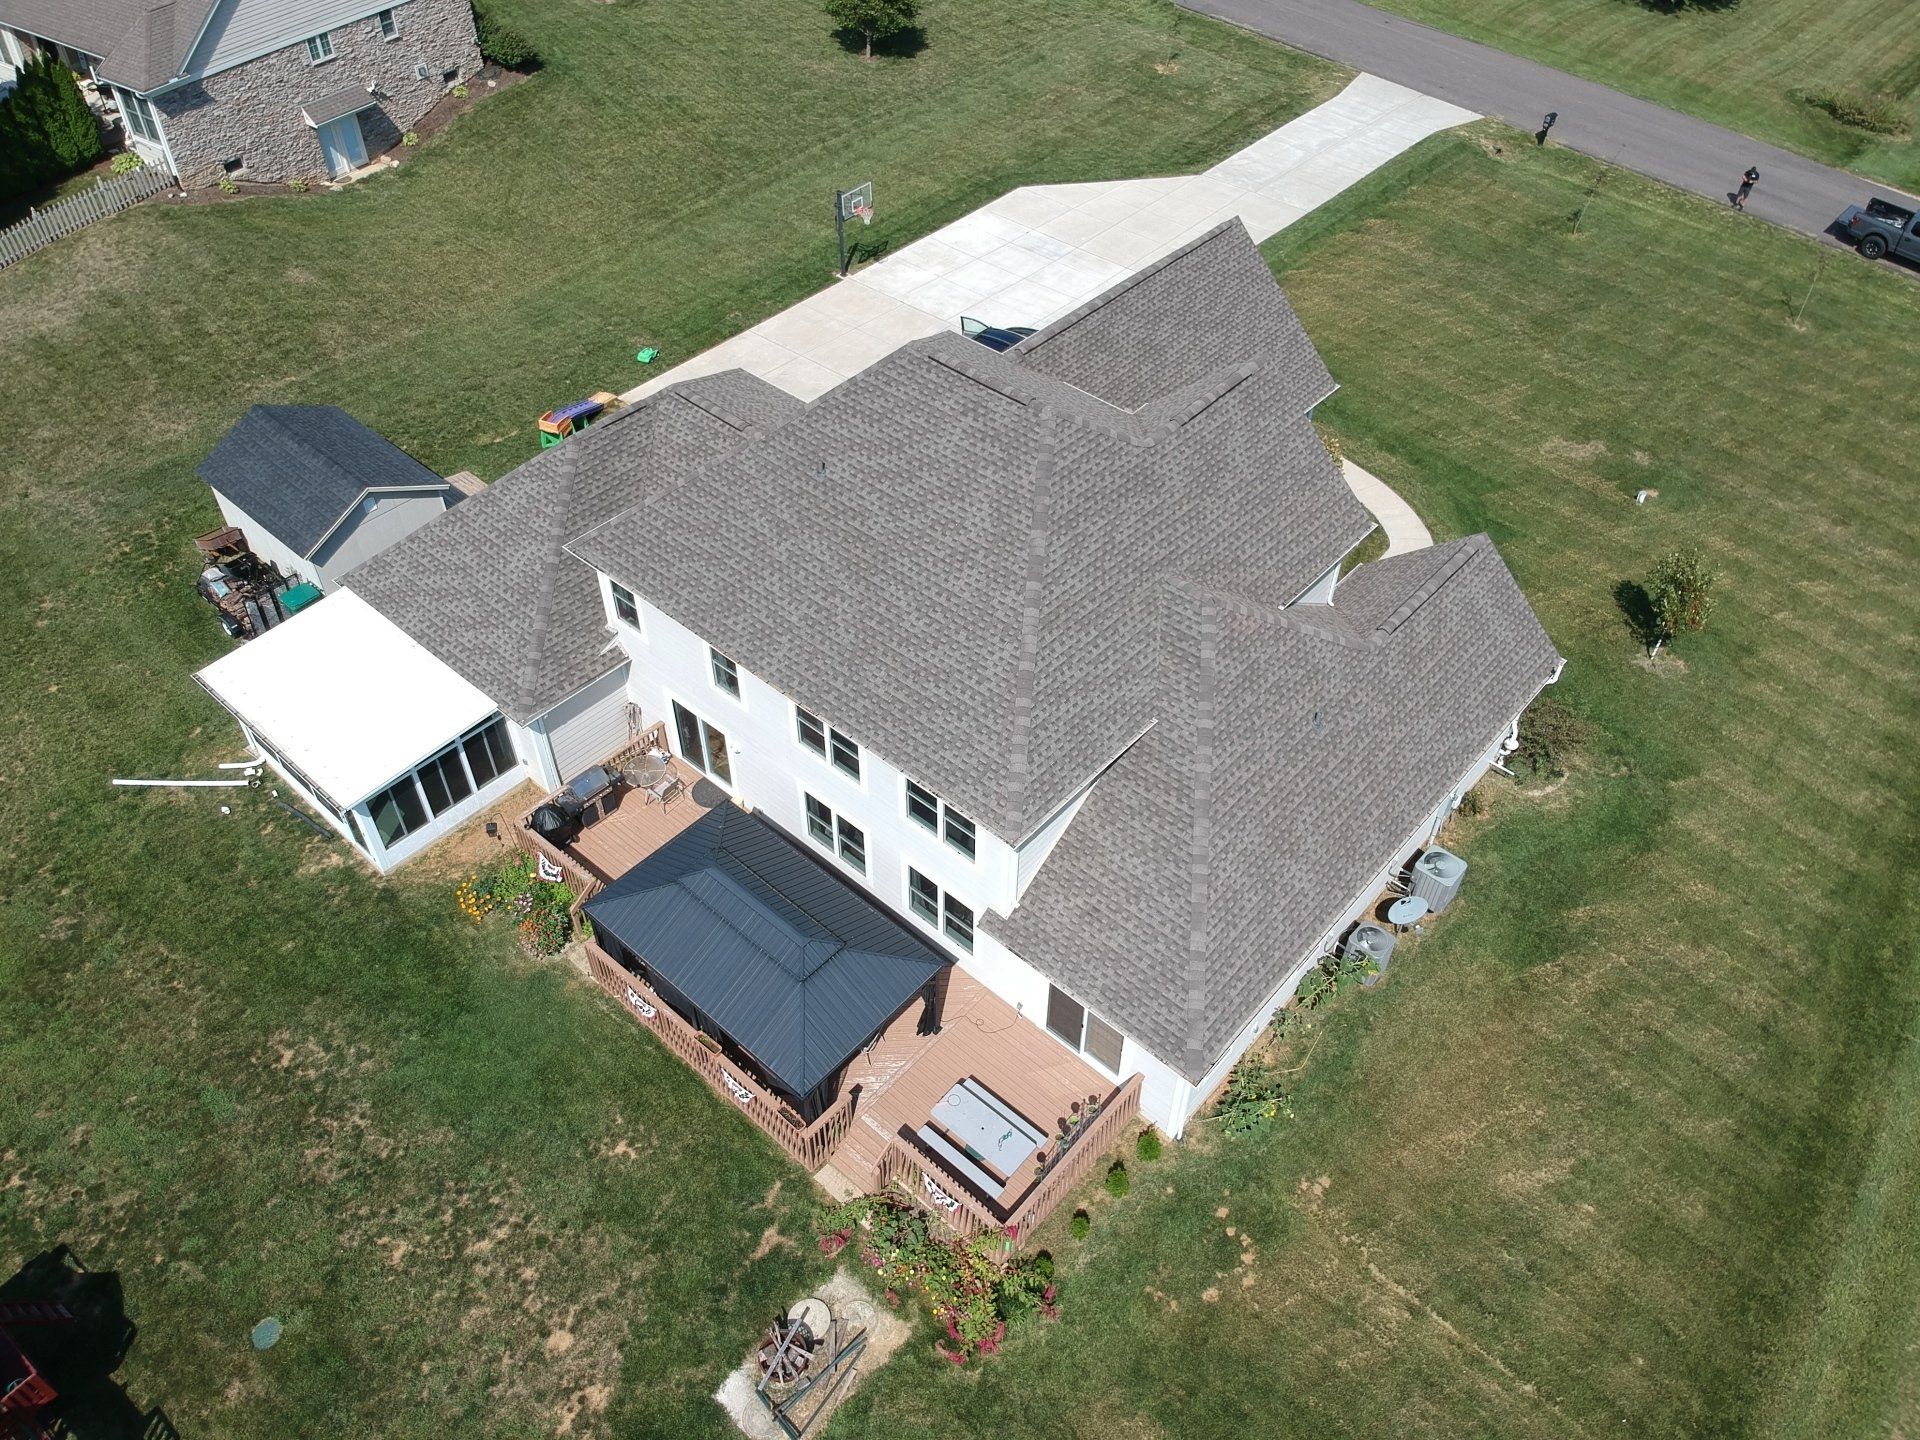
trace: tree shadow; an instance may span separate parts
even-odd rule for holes
[[[137,1336],[137,1328],[126,1313],[118,1272],[89,1270],[63,1243],[26,1261],[0,1288],[0,1301],[48,1302],[65,1307],[72,1320],[7,1326],[7,1334],[58,1394],[45,1414],[63,1440],[176,1440],[179,1434],[160,1406],[142,1410],[113,1378]]]
[[[917,26],[909,26],[891,35],[874,38],[871,49],[875,58],[912,58],[922,53],[929,44],[924,28]],[[834,32],[834,38],[844,51],[857,56],[865,56],[866,38],[862,31],[850,29],[839,29]]]
[[[1690,10],[1719,13],[1734,10],[1742,0],[1636,0],[1642,8],[1662,14],[1679,14]]]
[[[1613,598],[1629,631],[1640,644],[1650,649],[1659,637],[1658,617],[1650,595],[1638,581],[1620,580],[1613,587]]]

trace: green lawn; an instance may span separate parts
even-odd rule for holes
[[[817,1278],[805,1178],[594,993],[457,916],[448,879],[417,871],[377,883],[257,796],[221,819],[211,796],[112,792],[109,775],[197,773],[237,754],[237,732],[189,677],[226,647],[193,586],[192,535],[218,523],[193,466],[250,402],[338,402],[442,471],[502,472],[534,450],[533,417],[556,401],[639,379],[631,352],[645,340],[679,359],[824,284],[832,257],[832,187],[872,177],[880,214],[864,241],[899,244],[1016,183],[1179,170],[1209,164],[1339,88],[1342,72],[1150,0],[929,0],[924,52],[867,66],[835,45],[817,8],[711,0],[693,9],[528,0],[508,6],[548,54],[548,68],[407,155],[404,169],[336,195],[191,207],[155,203],[83,232],[0,274],[0,662],[0,1274],[57,1241],[119,1278],[140,1333],[119,1375],[136,1407],[161,1406],[186,1436],[725,1434],[708,1395],[768,1313]],[[278,1348],[255,1355],[245,1337],[266,1314],[287,1323]]]
[[[1920,148],[1911,135],[1920,118],[1920,6],[1893,0],[1741,0],[1725,9],[1667,11],[1642,0],[1370,0],[1381,7],[1707,119],[1835,165],[1912,189],[1920,188]],[[1892,97],[1906,118],[1908,134],[1890,138],[1843,125],[1801,97],[1828,89]]]
[[[861,1399],[848,1435],[1533,1437],[1735,1436],[1798,1440],[1911,1434],[1920,1422],[1920,1095],[1913,887],[1919,529],[1898,455],[1911,435],[1913,362],[1860,365],[1860,356],[1901,356],[1920,315],[1911,281],[1617,172],[1568,233],[1596,166],[1564,151],[1490,153],[1488,128],[1433,140],[1266,248],[1343,389],[1320,412],[1351,455],[1403,491],[1442,536],[1493,533],[1570,663],[1560,689],[1596,733],[1568,784],[1530,799],[1500,780],[1462,838],[1473,869],[1465,897],[1373,993],[1353,996],[1295,1050],[1297,1122],[1254,1142],[1208,1138],[1137,1177],[1126,1202],[1101,1201],[1084,1245],[1049,1227],[1065,1280],[1066,1318],[976,1371],[909,1352]],[[1701,541],[1725,576],[1712,627],[1654,670],[1640,663],[1612,593],[1686,539]],[[1824,265],[1801,329],[1789,318]]]

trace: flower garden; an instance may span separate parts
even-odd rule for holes
[[[535,856],[516,852],[491,869],[474,872],[456,888],[455,899],[461,912],[477,923],[483,923],[498,913],[516,925],[519,942],[528,955],[546,956],[558,953],[573,935],[575,894],[567,884],[541,879]]]

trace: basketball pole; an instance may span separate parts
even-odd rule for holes
[[[845,236],[845,212],[844,199],[849,192],[836,189],[833,203],[838,249],[838,274],[843,278],[848,274],[848,260]]]

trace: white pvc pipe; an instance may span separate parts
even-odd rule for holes
[[[259,767],[263,761],[263,757],[258,754],[248,759],[237,762],[221,762],[215,767],[222,770],[245,769]]]
[[[110,781],[114,786],[129,787],[226,788],[247,788],[255,782],[248,779],[159,779],[137,778],[114,778]]]

